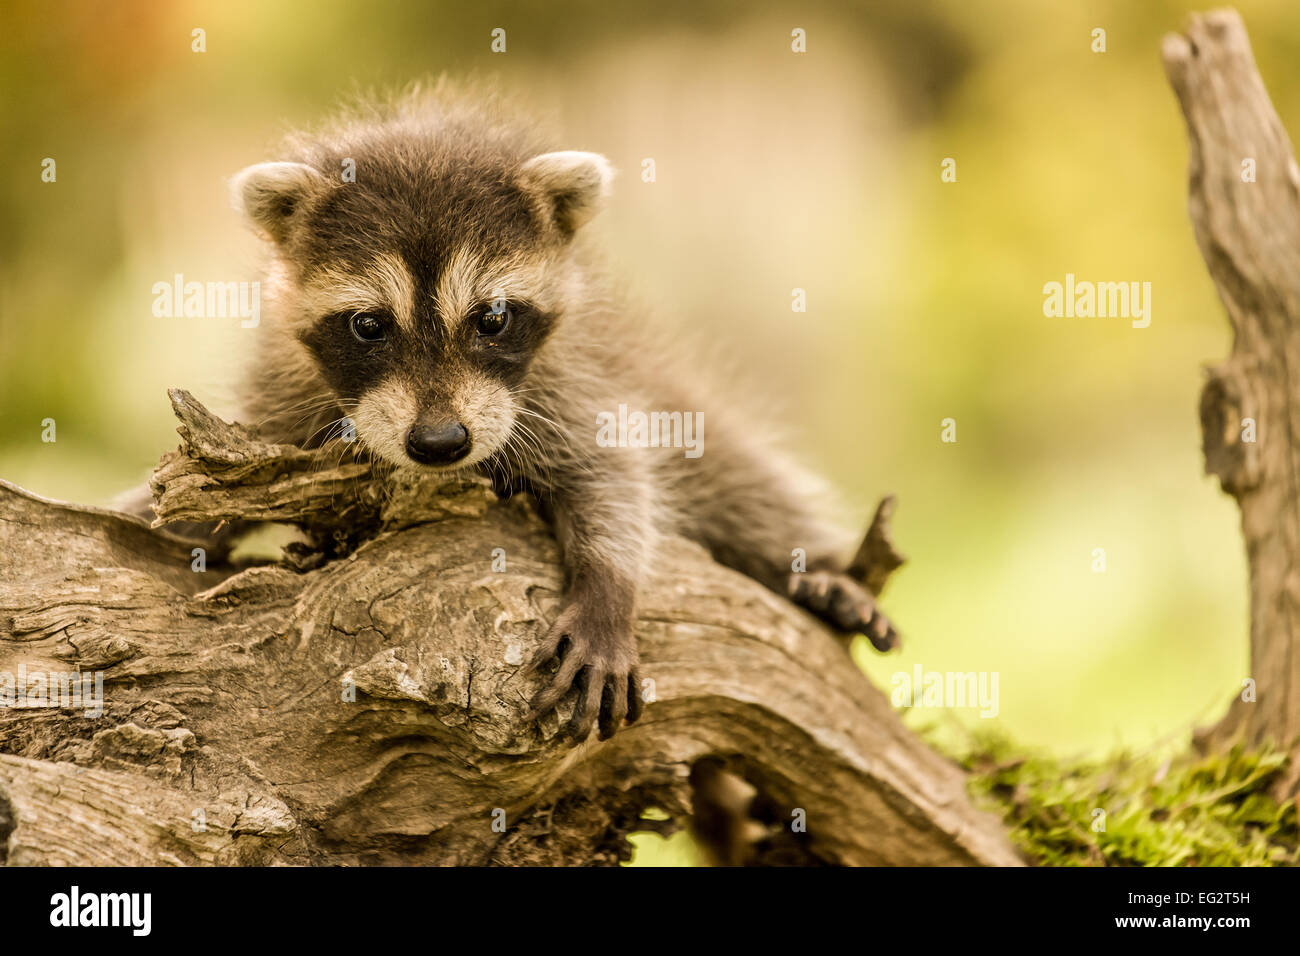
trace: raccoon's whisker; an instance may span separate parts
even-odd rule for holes
[[[561,430],[561,426],[557,422],[550,418],[525,407],[517,407],[516,411],[520,413],[542,421],[554,427],[558,430]]]
[[[267,418],[286,413],[310,406],[323,407],[338,402],[334,396],[315,396],[287,405],[277,406],[266,416]]]
[[[483,465],[488,471],[495,486],[509,487],[509,481],[510,473],[507,465],[500,460],[500,450],[483,460]]]
[[[355,442],[343,441],[339,435],[328,434],[317,447],[318,454],[311,470],[311,482],[313,486],[322,483],[324,471],[338,469],[349,452],[355,454]],[[340,447],[338,455],[330,462],[329,447],[332,442],[337,442]],[[322,427],[329,427],[331,432],[345,422],[346,416]],[[359,486],[358,476],[353,475],[354,494]],[[331,494],[331,507],[335,503],[338,491],[334,490]]]
[[[511,464],[517,466],[516,470],[521,476],[528,471],[521,457],[521,453],[516,446],[517,439],[517,433],[512,430],[499,452],[502,466],[507,469],[507,478],[511,477],[512,473]],[[512,454],[515,460],[512,461]]]
[[[341,436],[347,427],[350,417],[345,415],[324,424],[308,435],[305,443],[310,444],[321,431],[327,431],[319,443],[323,446],[330,441]],[[332,434],[336,428],[339,430],[337,435]]]
[[[540,421],[549,426],[547,431],[553,447],[557,441],[570,453],[574,452],[571,440],[566,430],[557,422],[546,416],[524,407],[517,407],[516,411]],[[516,427],[527,430],[537,442],[539,446],[543,444],[539,436],[523,422],[516,421]],[[542,453],[542,447],[537,450]],[[549,457],[543,454],[543,458]]]
[[[342,447],[332,466],[336,469],[342,465],[343,460],[351,450],[351,442],[341,442]],[[351,492],[355,498],[357,489],[356,478],[354,474],[352,481]]]
[[[319,416],[323,413],[341,409],[347,411],[358,406],[360,403],[351,403],[345,406],[340,403],[331,403],[327,406],[310,409],[298,417],[290,426],[291,431],[297,429],[314,416]]]
[[[341,430],[338,435],[332,434],[336,428],[345,427],[346,417],[328,423],[316,432],[326,429],[330,429],[316,447],[317,455],[311,470],[314,482],[319,482],[321,473],[331,467],[337,468],[342,459],[342,453],[346,452],[351,443],[341,440]],[[329,459],[330,443],[338,441],[343,450],[331,466]]]
[[[509,448],[517,437],[519,443],[518,449],[522,454],[526,454],[533,465],[536,472],[542,475],[549,474],[550,466],[544,453],[542,445],[536,433],[523,422],[516,422],[516,429],[511,434],[511,440],[506,443]]]
[[[528,427],[525,423],[517,421],[508,436],[506,447],[511,447],[517,444],[519,448],[531,448],[536,436]]]
[[[332,399],[317,397],[274,408],[261,418],[251,424],[255,426],[262,424],[274,418],[309,407],[324,407],[332,403]]]
[[[339,410],[339,403],[331,403],[328,407],[309,410],[280,429],[282,435],[265,437],[295,444],[305,448],[311,448],[317,435],[322,431],[333,426],[349,416],[346,415],[320,423],[326,412]],[[352,410],[349,408],[343,408],[344,412]]]
[[[543,454],[543,448],[542,443],[538,435],[526,423],[518,422],[516,425],[520,435],[526,445],[541,458]]]
[[[260,427],[273,419],[282,417],[295,412],[303,412],[293,424],[300,422],[305,418],[316,412],[326,410],[330,408],[350,405],[354,406],[359,403],[342,400],[331,397],[327,398],[315,398],[278,408],[253,423],[253,427]]]

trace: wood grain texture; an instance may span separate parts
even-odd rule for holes
[[[638,632],[654,698],[641,721],[605,741],[574,746],[556,734],[572,703],[539,722],[524,719],[535,682],[520,670],[558,608],[562,571],[555,541],[527,496],[500,500],[478,479],[415,485],[371,475],[369,465],[259,442],[247,430],[218,421],[183,391],[172,393],[183,445],[164,459],[154,478],[160,522],[253,516],[295,521],[337,550],[332,559],[194,573],[189,546],[122,514],[43,500],[11,485],[0,485],[0,672],[101,670],[105,681],[102,717],[64,708],[0,709],[0,825],[13,863],[344,864],[610,864],[628,857],[627,832],[672,829],[692,812],[691,769],[709,758],[757,787],[773,838],[756,846],[756,862],[787,862],[853,864],[1018,864],[998,822],[969,804],[961,771],[910,733],[836,640],[807,614],[684,541],[673,541],[641,605]],[[870,551],[897,563],[882,517],[872,530]],[[337,534],[343,521],[367,529],[352,546]],[[795,810],[806,812],[807,834],[789,833]],[[495,548],[505,549],[506,571],[491,569]],[[651,808],[665,812],[667,822],[641,819]]]
[[[1239,738],[1256,745],[1269,741],[1292,751],[1291,771],[1279,789],[1294,794],[1300,775],[1300,655],[1300,438],[1300,173],[1288,138],[1255,65],[1245,27],[1235,10],[1221,10],[1191,17],[1184,33],[1165,38],[1162,52],[1166,71],[1185,117],[1189,140],[1189,208],[1196,239],[1235,333],[1232,353],[1225,362],[1209,370],[1200,405],[1206,468],[1239,503],[1250,572],[1251,608],[1251,674],[1258,688],[1255,702],[1236,699],[1223,723],[1200,736],[1202,745],[1223,745]],[[1254,161],[1255,182],[1243,180],[1243,161]],[[1248,441],[1248,418],[1255,422],[1255,441]]]

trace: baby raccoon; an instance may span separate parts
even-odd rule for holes
[[[278,160],[245,168],[231,182],[236,205],[272,246],[262,346],[247,384],[247,411],[272,439],[313,446],[337,435],[349,421],[368,453],[398,468],[479,470],[502,491],[530,490],[554,526],[568,575],[562,609],[528,669],[557,662],[530,706],[540,716],[576,687],[576,706],[568,732],[583,740],[597,724],[602,739],[640,715],[642,702],[634,624],[638,593],[662,535],[680,533],[705,545],[717,559],[804,606],[844,633],[865,633],[880,651],[893,647],[897,636],[867,590],[843,571],[851,540],[817,513],[821,487],[767,441],[764,424],[710,391],[702,370],[670,352],[610,290],[581,242],[580,230],[600,209],[615,175],[608,160],[596,153],[553,149],[482,97],[467,97],[442,88],[385,106],[364,108],[323,133],[292,139]],[[629,410],[659,414],[659,422],[707,421],[709,438],[692,453],[639,440],[598,441],[599,425]],[[807,553],[807,572],[791,573],[795,548]]]

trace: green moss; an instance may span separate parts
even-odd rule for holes
[[[1121,754],[1103,762],[1060,760],[1019,750],[999,735],[975,736],[960,761],[971,773],[971,787],[978,801],[1002,815],[1020,849],[1036,864],[1050,866],[1267,866],[1300,864],[1296,801],[1278,802],[1266,792],[1286,764],[1285,754],[1233,748],[1230,752],[1203,756],[1193,754],[1166,758],[1153,754]]]

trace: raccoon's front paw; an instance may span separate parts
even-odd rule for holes
[[[630,724],[642,714],[638,672],[639,654],[630,624],[613,623],[599,612],[586,610],[582,603],[572,603],[564,609],[526,669],[531,674],[553,660],[560,664],[531,702],[532,718],[538,717],[553,709],[571,689],[577,688],[577,702],[566,733],[581,741],[586,739],[598,721],[600,740],[608,739],[625,720]]]
[[[891,623],[876,607],[875,599],[865,587],[845,573],[829,571],[792,572],[788,582],[788,594],[791,600],[803,606],[838,630],[847,633],[864,633],[878,651],[888,651],[899,645],[899,635]]]

